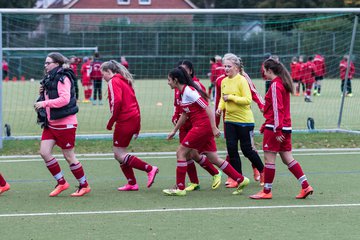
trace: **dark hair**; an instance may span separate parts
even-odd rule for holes
[[[178,62],[178,66],[185,65],[190,71],[190,75],[192,79],[195,75],[194,67],[192,62],[188,60],[183,60]]]
[[[216,61],[215,57],[211,57],[210,60],[210,61],[215,62],[216,62]]]
[[[209,99],[209,96],[193,81],[191,77],[183,67],[180,66],[170,71],[168,75],[172,80],[177,79],[180,84],[187,85],[192,87],[195,88],[204,99]]]
[[[314,58],[311,56],[309,56],[308,59],[308,61],[313,61]]]
[[[58,63],[60,67],[63,67],[63,65],[69,63],[69,60],[64,56],[60,53],[58,52],[52,52],[50,53],[46,56],[50,58],[55,62],[53,63]]]
[[[293,88],[293,82],[291,77],[288,71],[284,65],[279,61],[275,59],[270,58],[266,60],[265,60],[263,64],[264,64],[264,68],[267,70],[271,69],[274,74],[280,77],[285,88],[288,92],[293,93],[294,89]]]
[[[99,52],[95,52],[94,54],[94,58],[99,58],[100,56]]]

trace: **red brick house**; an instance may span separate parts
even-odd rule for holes
[[[189,0],[56,0],[46,8],[81,9],[191,9],[198,8]],[[170,15],[109,15],[78,15],[57,15],[47,16],[59,23],[59,27],[65,32],[76,30],[96,29],[98,25],[104,22],[115,21],[115,22],[140,23],[147,23],[156,21],[160,22],[172,19],[179,19],[184,20],[187,22],[192,21],[192,16]],[[44,8],[41,4],[38,8]],[[43,26],[42,29],[48,28]],[[54,26],[52,23],[52,29]]]

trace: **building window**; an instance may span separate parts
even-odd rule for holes
[[[151,0],[139,0],[139,5],[151,5]]]
[[[117,0],[117,3],[120,5],[130,5],[130,0]]]

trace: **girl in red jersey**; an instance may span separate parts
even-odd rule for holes
[[[6,181],[0,172],[0,194],[1,194],[9,190],[10,190],[10,186]]]
[[[81,67],[81,79],[84,90],[84,100],[81,102],[86,103],[90,103],[90,99],[92,95],[92,85],[90,77],[91,69],[91,61],[88,57],[84,57],[83,62],[84,62]]]
[[[265,105],[264,112],[265,122],[262,126],[260,131],[264,134],[263,147],[265,159],[264,180],[265,184],[263,190],[254,195],[251,195],[250,198],[255,199],[272,199],[272,186],[275,175],[275,161],[277,153],[279,153],[283,163],[287,165],[289,170],[298,180],[302,188],[300,192],[296,197],[298,199],[303,199],[313,193],[313,189],[309,184],[305,175],[299,163],[294,158],[292,154],[291,131],[290,98],[290,93],[293,93],[293,83],[289,73],[282,63],[271,58],[264,61],[264,72],[271,81],[270,88],[265,97]]]
[[[180,196],[186,195],[185,186],[185,178],[187,167],[186,159],[188,154],[194,149],[201,153],[205,154],[210,161],[221,169],[229,176],[239,182],[237,190],[232,194],[240,194],[244,188],[249,184],[249,179],[236,172],[232,166],[225,161],[219,158],[216,151],[216,146],[214,136],[220,136],[220,132],[215,125],[214,116],[208,103],[208,96],[191,78],[184,68],[179,67],[172,70],[168,76],[168,85],[173,89],[177,88],[180,92],[181,96],[181,100],[180,104],[183,111],[172,132],[168,135],[167,139],[172,139],[181,126],[185,123],[188,118],[191,123],[192,127],[182,141],[177,150],[176,187],[173,189],[164,189],[163,193],[167,195]]]
[[[300,72],[301,64],[297,61],[297,57],[293,57],[292,60],[292,62],[290,64],[291,76],[295,85],[296,92],[295,94],[296,96],[300,96],[300,81],[301,83],[300,76]]]
[[[187,173],[191,182],[187,185],[189,186],[184,189],[187,191],[199,190],[200,188],[198,176],[196,168],[194,161],[195,161],[209,173],[213,178],[212,189],[216,189],[220,186],[222,173],[213,166],[209,161],[205,155],[200,155],[196,150],[192,150],[190,154],[187,157]],[[206,88],[195,75],[194,67],[191,61],[187,60],[183,60],[178,63],[179,66],[183,67],[192,78],[195,83],[205,92]],[[181,95],[179,90],[176,87],[174,90],[175,95],[174,104],[174,113],[172,119],[174,126],[180,117],[182,112],[181,105],[180,107],[181,99]],[[191,123],[188,119],[183,126],[181,126],[179,130],[179,137],[180,143],[192,127]]]
[[[345,96],[351,97],[353,96],[352,91],[351,81],[355,73],[355,68],[353,62],[350,60],[348,55],[344,55],[344,56],[339,66],[340,68],[341,88],[341,92],[344,93],[345,90]],[[349,71],[348,76],[346,76],[346,71],[348,63],[349,60],[350,62],[350,67]]]
[[[129,71],[121,64],[114,60],[104,62],[100,67],[103,78],[108,84],[109,103],[111,115],[106,128],[111,131],[115,123],[115,129],[113,135],[113,150],[115,159],[120,163],[120,166],[124,174],[127,179],[128,183],[117,190],[122,191],[137,191],[139,188],[134,173],[133,168],[147,172],[148,177],[147,186],[149,189],[153,183],[156,176],[159,171],[157,167],[149,164],[143,161],[135,156],[128,153],[127,149],[133,136],[136,140],[140,131],[140,110],[133,87],[133,78]]]
[[[38,112],[41,108],[45,108],[48,122],[47,126],[44,127],[42,134],[40,148],[40,155],[44,160],[47,167],[50,172],[57,181],[56,187],[48,196],[53,197],[58,195],[63,191],[69,188],[69,184],[65,179],[57,160],[52,154],[53,146],[58,145],[62,150],[63,156],[68,163],[73,174],[79,182],[79,189],[70,196],[76,197],[80,197],[90,192],[91,190],[88,184],[82,165],[77,159],[74,152],[76,131],[77,127],[77,119],[76,114],[79,110],[76,102],[74,80],[75,76],[72,70],[67,68],[67,59],[60,53],[54,52],[49,54],[46,58],[44,66],[46,74],[41,83],[40,93],[43,97],[43,100],[36,102],[34,107]]]

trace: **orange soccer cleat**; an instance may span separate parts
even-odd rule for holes
[[[263,190],[253,195],[250,195],[249,198],[254,199],[272,199],[272,192],[267,193],[266,194]]]
[[[7,182],[4,186],[0,186],[0,194],[1,194],[9,190],[10,190],[10,186]]]
[[[77,190],[69,196],[74,197],[80,197],[91,192],[91,190],[90,186],[84,187],[79,186]]]
[[[255,181],[259,181],[260,179],[260,174],[258,170],[256,169],[258,168],[253,168],[253,176]]]
[[[50,197],[54,197],[58,195],[62,192],[68,189],[70,185],[68,184],[70,183],[66,182],[63,184],[57,184],[55,188],[49,195]]]
[[[313,190],[314,191],[312,187],[309,185],[307,188],[303,189],[302,188],[300,192],[296,197],[296,199],[304,199],[309,195],[313,194]]]

